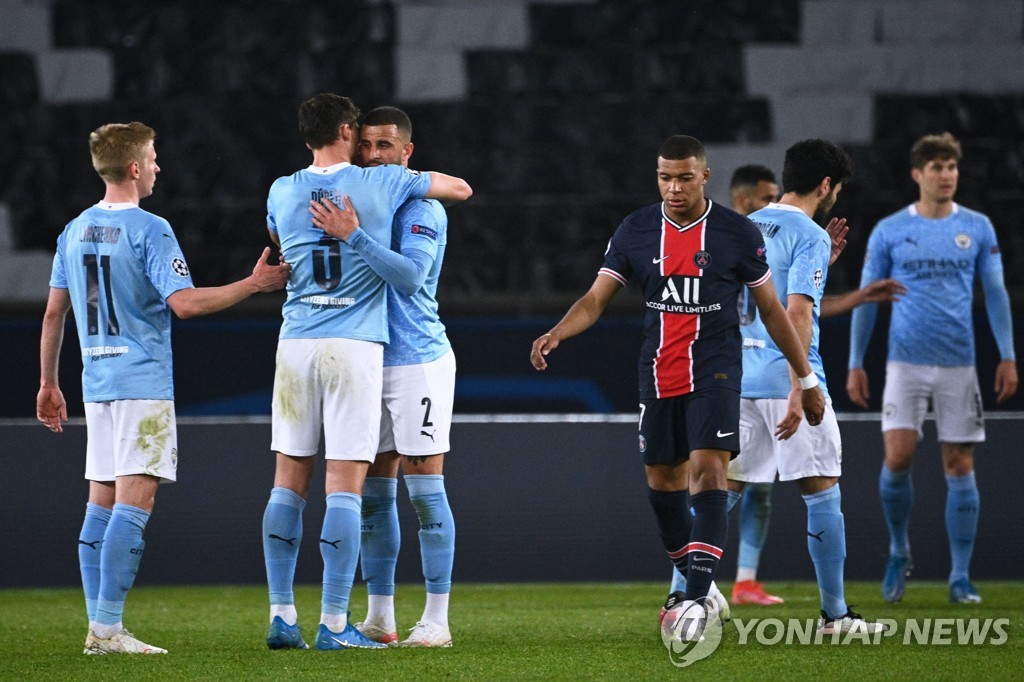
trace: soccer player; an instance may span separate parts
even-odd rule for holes
[[[270,648],[308,648],[298,628],[293,590],[294,572],[302,534],[302,514],[323,426],[325,447],[327,508],[319,540],[324,567],[321,619],[315,646],[319,649],[380,648],[385,645],[366,638],[349,623],[347,610],[360,546],[360,523],[364,477],[377,452],[381,417],[384,344],[389,340],[385,283],[356,249],[326,234],[313,223],[309,201],[326,198],[351,210],[350,196],[360,207],[363,232],[381,244],[391,244],[391,227],[395,212],[406,200],[427,197],[462,202],[473,190],[463,180],[438,173],[420,173],[395,165],[360,168],[350,164],[357,150],[359,109],[347,98],[325,92],[300,104],[299,129],[313,157],[311,166],[274,182],[268,198],[268,227],[294,269],[283,311],[272,407],[272,449],[277,452],[274,486],[264,515],[263,535],[271,608],[267,643]]]
[[[771,483],[749,485],[744,489],[739,511],[739,545],[737,574],[731,597],[733,605],[771,605],[784,603],[782,598],[765,592],[761,583],[756,581],[759,559],[767,534],[771,511]],[[779,199],[779,188],[773,171],[762,165],[743,165],[734,171],[730,184],[730,197],[733,210],[742,215],[748,215]]]
[[[820,632],[852,631],[872,633],[882,627],[868,622],[848,607],[844,593],[845,533],[838,480],[841,474],[841,446],[839,428],[829,399],[822,424],[813,428],[801,424],[798,385],[757,311],[751,310],[740,321],[743,338],[743,376],[740,415],[740,455],[730,464],[728,478],[733,503],[747,483],[770,483],[776,479],[796,482],[807,508],[808,549],[815,568],[821,600]],[[825,140],[800,141],[787,150],[783,174],[785,193],[779,203],[773,203],[749,216],[765,238],[768,262],[779,283],[777,290],[826,395],[827,389],[818,346],[820,305],[832,253],[832,238],[814,219],[828,215],[845,181],[852,175],[852,162],[845,152]]]
[[[994,378],[995,399],[1001,404],[1014,395],[1018,387],[1009,299],[1003,280],[1003,267],[994,228],[986,216],[955,203],[962,147],[950,133],[920,137],[910,151],[911,175],[919,188],[918,201],[879,222],[870,236],[862,274],[862,285],[891,274],[907,283],[908,295],[892,309],[882,415],[885,456],[879,483],[882,506],[890,536],[890,553],[882,587],[883,598],[892,603],[901,600],[912,564],[908,528],[913,492],[910,470],[929,400],[934,410],[947,488],[945,517],[952,561],[949,595],[952,603],[977,603],[982,601],[968,574],[976,533],[980,497],[974,475],[974,446],[985,439],[981,397],[976,373],[972,311],[973,288],[976,274],[981,280],[987,314],[1001,357]],[[868,407],[869,383],[862,364],[876,316],[876,306],[863,306],[853,314],[847,390],[851,401],[862,407]]]
[[[802,346],[775,293],[760,234],[747,219],[704,198],[704,187],[710,175],[704,146],[692,136],[676,135],[663,142],[657,158],[657,179],[663,201],[629,214],[610,239],[603,265],[589,291],[573,304],[562,320],[532,343],[531,362],[537,370],[547,369],[546,357],[563,342],[595,324],[613,296],[632,278],[642,286],[646,304],[644,337],[639,364],[639,449],[643,457],[652,506],[666,551],[675,566],[685,571],[688,582],[685,594],[671,594],[662,624],[663,642],[699,640],[708,614],[703,607],[721,555],[727,531],[726,471],[729,459],[739,451],[739,389],[742,369],[737,297],[744,284],[749,286],[769,330],[795,368],[803,389],[798,397],[811,424],[820,423],[825,400]],[[690,532],[690,506],[695,514]]]
[[[313,204],[314,222],[328,234],[349,243],[387,282],[389,341],[384,348],[383,400],[380,439],[376,458],[369,468],[363,490],[361,568],[368,587],[369,605],[366,621],[356,624],[357,629],[375,642],[398,643],[394,609],[394,574],[401,542],[396,497],[400,462],[411,501],[419,517],[422,566],[426,584],[426,606],[410,635],[397,646],[451,647],[452,639],[448,622],[448,607],[455,542],[455,525],[444,487],[443,465],[449,442],[455,383],[455,358],[438,314],[436,291],[447,239],[447,217],[441,204],[434,200],[410,200],[397,211],[392,229],[392,250],[365,235],[353,211],[341,211],[327,200]],[[413,152],[411,121],[406,113],[394,107],[378,107],[363,117],[358,155],[364,168],[390,164],[406,167]]]
[[[158,172],[153,129],[139,122],[103,125],[90,134],[89,143],[93,166],[106,185],[103,199],[70,222],[58,239],[41,339],[41,384],[37,397],[37,419],[59,434],[68,412],[58,379],[58,363],[67,312],[73,309],[83,360],[82,385],[88,435],[85,478],[90,482],[85,517],[77,545],[89,624],[84,654],[164,654],[167,650],[141,642],[122,626],[125,599],[134,581],[144,551],[143,533],[154,506],[158,485],[176,480],[177,455],[170,334],[170,311],[183,318],[220,311],[255,293],[283,288],[291,266],[268,264],[269,249],[265,249],[250,276],[222,287],[195,288],[184,257],[169,222],[140,208],[140,201],[152,194]]]
[[[752,164],[738,167],[734,171],[730,181],[730,199],[733,210],[742,215],[747,215],[777,200],[779,196],[779,188],[773,171],[767,166]]]

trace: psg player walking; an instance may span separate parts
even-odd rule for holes
[[[642,287],[646,308],[639,368],[639,447],[645,467],[651,503],[666,551],[688,581],[684,600],[673,594],[662,626],[663,640],[697,640],[708,617],[703,606],[720,559],[727,534],[726,475],[729,460],[739,452],[740,383],[742,368],[737,298],[744,285],[749,287],[764,324],[794,370],[793,384],[810,425],[819,425],[824,409],[824,397],[797,335],[775,293],[760,231],[746,218],[705,198],[704,189],[710,174],[703,145],[694,137],[675,135],[663,142],[657,158],[657,179],[663,201],[628,215],[610,239],[602,268],[588,292],[573,304],[561,321],[533,342],[530,360],[537,370],[547,369],[546,356],[564,340],[586,331],[597,321],[612,298],[632,278]],[[689,507],[694,509],[691,533]]]

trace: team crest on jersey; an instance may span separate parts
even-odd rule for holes
[[[175,257],[171,263],[172,270],[181,277],[188,277],[190,273],[186,262],[181,257]]]
[[[955,241],[957,246],[962,249],[968,249],[971,245],[972,241],[969,235],[964,233],[956,234]]]
[[[647,444],[646,440],[643,435],[639,435],[639,452],[644,453],[647,448]]]
[[[703,269],[709,266],[712,260],[711,255],[709,252],[702,250],[695,253],[693,260],[694,263],[698,268]]]
[[[410,230],[412,234],[417,234],[422,235],[428,237],[432,239],[436,239],[437,235],[436,231],[428,227],[419,225],[412,225]]]
[[[816,289],[821,288],[823,281],[824,276],[822,269],[817,269],[813,275],[813,282]]]

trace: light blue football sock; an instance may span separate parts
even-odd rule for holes
[[[367,477],[364,482],[362,503],[361,544],[360,560],[363,579],[366,581],[368,594],[375,595],[393,596],[395,592],[395,569],[400,549],[400,529],[396,500],[398,479],[387,477]]]
[[[453,516],[445,491],[443,475],[405,475],[404,479],[413,505],[419,518],[420,526],[419,537],[423,570],[427,593],[444,594],[450,592],[455,545],[455,528]]]
[[[78,551],[83,588],[88,618],[90,622],[95,621],[100,584],[101,566],[101,553],[104,535],[112,514],[111,510],[93,503],[87,503],[83,525],[78,540]]]
[[[945,518],[952,562],[952,568],[949,579],[951,583],[960,579],[969,579],[969,567],[973,552],[979,514],[980,498],[975,477],[975,473],[973,471],[963,476],[946,476],[947,494]]]
[[[302,514],[306,501],[297,493],[284,487],[276,487],[272,489],[263,519],[263,543],[270,601],[271,605],[294,605],[293,587],[295,570],[303,533]]]
[[[327,495],[327,505],[320,540],[320,548],[324,563],[322,605],[322,614],[346,616],[348,608],[360,546],[361,496],[351,493],[338,492]]]
[[[737,560],[737,568],[744,568],[756,571],[758,567],[761,553],[766,539],[771,507],[771,484],[749,484],[744,488],[739,516],[739,544]]]
[[[103,538],[100,563],[100,582],[95,621],[103,625],[114,625],[122,621],[125,599],[134,582],[144,549],[143,532],[151,514],[139,508],[125,504],[115,504]]]
[[[890,534],[890,555],[905,558],[910,556],[909,529],[910,512],[913,502],[913,486],[909,470],[904,472],[891,472],[883,463],[879,480],[879,489],[885,520]]]
[[[842,618],[849,610],[845,601],[844,586],[844,567],[846,551],[844,519],[841,509],[841,498],[840,487],[838,483],[829,489],[809,495],[802,495],[807,507],[807,542],[810,555],[815,568],[821,599],[822,609],[830,618]]]

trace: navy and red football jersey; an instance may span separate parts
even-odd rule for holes
[[[642,208],[626,217],[611,238],[600,273],[614,278],[624,285],[633,278],[642,288],[646,304],[643,341],[639,361],[639,399],[666,398],[715,387],[740,390],[742,366],[737,298],[744,286],[758,287],[770,278],[763,237],[749,219],[708,200],[706,213],[689,225],[679,225],[666,216],[661,203]]]

